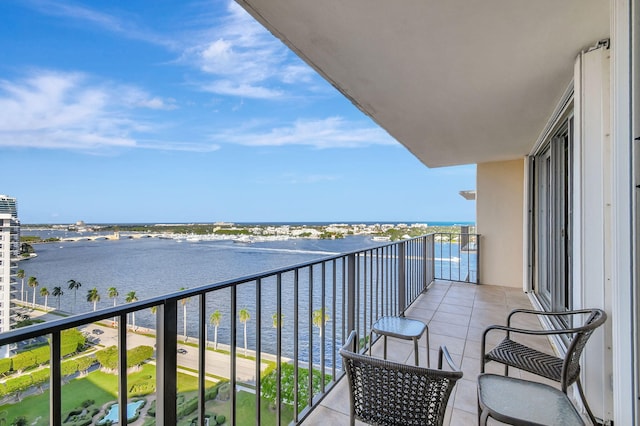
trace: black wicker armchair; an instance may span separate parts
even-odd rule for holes
[[[486,362],[494,361],[505,365],[505,376],[508,375],[508,370],[510,366],[535,374],[560,383],[561,390],[566,394],[568,386],[576,383],[579,393],[588,415],[594,424],[598,424],[586,400],[580,380],[580,357],[585,346],[593,331],[604,323],[607,317],[605,312],[599,309],[589,309],[560,312],[547,312],[524,309],[515,309],[507,316],[507,326],[497,325],[492,325],[485,330],[482,337],[481,350],[481,372],[484,373]],[[579,326],[571,328],[562,328],[547,330],[532,330],[513,327],[511,323],[515,314],[537,315],[541,316],[570,318],[571,323],[579,320],[580,316],[586,316],[586,320]],[[566,353],[562,358],[542,352],[511,339],[513,334],[536,335],[540,336],[559,335],[566,335],[569,339],[568,347]],[[494,348],[487,352],[486,347],[487,334],[495,330],[506,332],[505,338]]]
[[[448,400],[455,384],[463,375],[452,359],[445,347],[440,347],[438,370],[392,362],[358,353],[358,340],[356,331],[352,331],[346,343],[340,351],[343,361],[343,368],[347,374],[350,391],[351,409],[350,424],[355,425],[355,419],[374,425],[442,425]],[[441,370],[443,357],[454,371]]]

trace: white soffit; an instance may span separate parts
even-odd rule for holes
[[[520,158],[528,153],[572,79],[573,63],[579,52],[609,35],[609,1],[599,0],[237,0],[239,4],[292,49],[355,104],[428,166],[444,166]]]

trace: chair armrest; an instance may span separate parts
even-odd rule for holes
[[[510,333],[545,336],[548,335],[571,334],[573,330],[569,329],[561,329],[539,330],[533,330],[507,326],[499,325],[492,325],[487,327],[483,333],[482,340],[484,341],[488,333],[493,330],[501,330],[506,332],[508,338],[510,335]]]
[[[556,311],[552,311],[548,312],[521,308],[512,310],[508,315],[507,320],[507,325],[510,326],[511,322],[511,317],[519,313],[532,315],[543,316],[566,316],[582,314],[589,314],[594,311],[591,309],[586,309],[560,312]]]
[[[454,371],[460,371],[460,368],[456,365],[451,356],[446,346],[440,346],[439,350],[438,363],[438,369],[441,370],[443,366],[443,356],[450,368]]]

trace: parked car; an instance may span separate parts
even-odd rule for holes
[[[187,352],[187,350],[183,348],[178,348],[177,351],[177,353],[182,354],[186,354]]]
[[[103,330],[99,329],[94,329],[93,328],[92,333],[96,335],[100,335],[104,333]]]

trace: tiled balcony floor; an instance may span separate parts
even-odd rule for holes
[[[437,367],[437,351],[440,345],[445,345],[463,371],[464,377],[457,382],[450,399],[445,424],[455,426],[477,425],[476,379],[480,371],[480,349],[482,333],[487,326],[494,324],[505,324],[507,313],[516,308],[533,308],[527,296],[521,289],[438,281],[408,309],[406,316],[426,322],[429,328],[431,368]],[[349,400],[346,376],[303,423],[307,425],[326,424],[337,425],[349,424]],[[388,359],[414,365],[413,344],[409,341],[388,338]],[[527,336],[527,339],[518,339],[546,352],[553,353],[553,349],[546,337]],[[525,378],[538,381],[545,381],[543,379],[515,369],[510,369],[510,376]],[[423,337],[419,343],[420,365],[426,365],[425,341]],[[505,368],[496,363],[488,363],[485,371],[502,374]],[[514,325],[530,328],[542,328],[536,319],[529,323],[515,322]],[[382,358],[382,338],[373,347],[373,354]],[[488,337],[488,345],[498,342],[503,335],[498,332],[493,332],[494,338]]]

